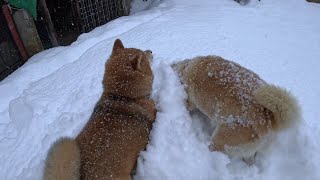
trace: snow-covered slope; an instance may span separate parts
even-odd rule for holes
[[[154,54],[153,70],[155,77],[153,92],[153,97],[157,103],[158,114],[147,150],[140,155],[136,179],[143,179],[289,179],[320,179],[320,140],[319,112],[320,88],[317,78],[320,74],[318,68],[320,64],[320,24],[317,18],[320,14],[320,5],[299,0],[263,0],[259,2],[254,0],[246,6],[241,6],[232,0],[161,0],[145,6],[150,8],[142,12],[133,13],[130,17],[122,17],[79,37],[77,41],[69,46],[50,49],[34,56],[22,67],[0,83],[0,178],[5,180],[24,179],[36,180],[41,178],[43,164],[49,147],[56,139],[62,136],[75,137],[86,123],[102,91],[101,81],[104,70],[104,63],[110,54],[113,41],[117,38],[121,38],[126,46],[152,50]],[[267,81],[290,89],[300,102],[303,114],[303,121],[298,128],[281,133],[270,152],[260,155],[255,165],[248,167],[238,160],[231,160],[222,153],[210,152],[207,147],[210,137],[200,115],[190,115],[184,105],[186,94],[169,65],[174,62],[200,55],[215,54],[234,61],[254,71]]]

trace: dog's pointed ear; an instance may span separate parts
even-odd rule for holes
[[[142,68],[141,67],[142,57],[142,53],[139,53],[139,54],[135,56],[131,62],[131,64],[134,70],[140,71]]]
[[[124,49],[124,47],[122,41],[120,39],[116,39],[114,43],[113,49],[113,53],[114,52],[119,49]]]

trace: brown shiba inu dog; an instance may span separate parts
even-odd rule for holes
[[[149,99],[153,81],[153,76],[150,65],[152,55],[150,50],[144,51],[132,48],[125,48],[120,40],[116,40],[110,58],[106,64],[103,82],[104,90],[102,95],[95,107],[92,115],[84,128],[74,140],[69,138],[63,138],[59,140],[51,147],[46,160],[46,165],[44,175],[44,180],[65,180],[88,179],[92,180],[97,179],[117,179],[126,180],[131,179],[130,174],[135,164],[140,151],[146,147],[150,130],[155,119],[156,110],[153,101]]]
[[[190,111],[195,108],[207,116],[214,123],[216,127],[212,135],[212,143],[209,148],[213,151],[221,151],[233,157],[237,157],[244,158],[245,161],[251,161],[257,151],[262,150],[264,146],[269,144],[275,132],[291,127],[300,117],[298,104],[293,96],[287,91],[276,86],[268,84],[264,81],[255,73],[235,63],[216,56],[205,56],[183,61],[173,65],[174,70],[177,71],[183,84],[185,84],[188,97],[188,107]]]

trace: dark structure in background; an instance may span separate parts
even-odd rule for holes
[[[23,62],[20,56],[17,48],[11,35],[5,18],[3,13],[0,13],[0,80],[4,79],[6,77],[23,64]],[[3,4],[4,6],[4,1],[0,1],[0,6],[1,8]]]
[[[73,0],[46,0],[47,7],[49,11],[51,16],[51,20],[56,32],[56,34],[59,44],[63,46],[68,45],[75,41],[78,36],[80,35],[79,26],[77,22],[78,17],[75,8],[75,4]]]
[[[47,7],[49,11],[51,16],[51,20],[56,31],[58,40],[60,45],[68,45],[75,40],[81,33],[85,33],[90,31],[95,28],[104,24],[121,16],[129,15],[131,0],[46,0]]]
[[[320,3],[320,0],[306,0],[309,2]]]
[[[90,31],[95,28],[119,17],[129,15],[131,2],[133,0],[37,0],[37,18],[34,22],[37,32],[38,39],[39,37],[43,48],[46,49],[60,45],[69,45],[76,40],[79,35]],[[20,45],[16,42],[26,42],[24,37],[21,35],[13,39],[12,31],[10,31],[8,24],[2,10],[0,14],[0,81],[6,77],[20,66],[24,64],[24,59],[26,59],[32,55],[23,56],[21,49],[28,50],[27,44]],[[5,4],[5,0],[0,0],[0,8]],[[17,8],[16,8],[10,10],[13,15]],[[15,24],[20,23],[18,27],[21,27],[21,22],[15,22]],[[23,1],[28,2],[28,0],[20,0]]]
[[[124,0],[76,0],[75,7],[76,5],[76,10],[80,19],[79,23],[81,32],[88,32],[95,28],[121,16],[127,15],[129,14],[130,0],[129,2]]]

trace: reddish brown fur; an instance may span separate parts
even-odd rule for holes
[[[95,109],[91,118],[83,130],[76,139],[80,148],[81,160],[81,169],[80,171],[81,179],[130,179],[130,174],[136,162],[139,152],[146,147],[150,130],[155,117],[155,109],[153,101],[147,98],[151,91],[153,79],[153,76],[149,62],[151,55],[149,51],[145,52],[138,49],[130,48],[124,48],[120,40],[116,40],[110,60],[106,62],[106,70],[103,81],[104,87],[104,92]]]
[[[106,64],[106,69],[103,81],[104,91],[100,99],[96,105],[93,113],[87,124],[75,140],[80,150],[80,179],[102,179],[106,180],[111,179],[131,179],[130,174],[135,164],[140,151],[144,149],[148,142],[148,137],[153,123],[155,119],[156,110],[153,101],[147,97],[150,93],[152,88],[153,76],[149,62],[152,58],[151,51],[142,51],[138,49],[130,48],[124,48],[120,40],[116,40],[114,45],[112,54]],[[57,147],[52,147],[53,150]],[[78,179],[78,176],[73,179]]]
[[[209,117],[214,122],[217,127],[212,136],[213,143],[210,148],[213,150],[221,151],[232,156],[244,157],[246,158],[252,156],[261,147],[266,144],[268,135],[273,131],[280,130],[279,126],[288,124],[292,122],[289,118],[297,114],[297,110],[294,99],[287,93],[283,90],[276,87],[270,86],[255,73],[235,63],[216,56],[207,56],[203,57],[197,57],[193,59],[184,61],[172,66],[178,72],[182,82],[186,85],[186,89],[188,96],[188,103],[189,109],[196,108]],[[273,107],[280,107],[268,110],[264,105],[256,102],[254,92],[259,89],[263,89],[256,96],[262,100],[258,101]],[[274,115],[282,114],[281,113],[285,115],[280,118],[275,119]]]
[[[119,45],[116,41],[114,47],[110,60],[106,64],[106,70],[103,81],[103,84],[105,88],[105,92],[104,93],[127,97],[130,98],[138,98],[146,96],[150,94],[152,86],[153,77],[152,72],[150,67],[150,63],[148,59],[151,59],[151,55],[150,50],[144,52],[138,49],[132,48],[123,48],[123,45]]]

